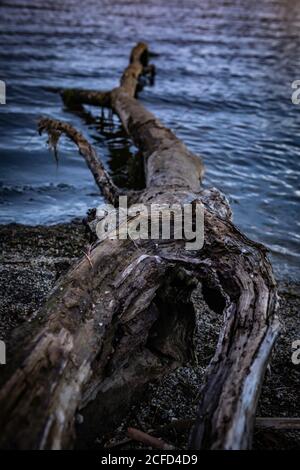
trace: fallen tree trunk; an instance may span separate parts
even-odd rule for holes
[[[143,154],[146,180],[146,189],[130,194],[131,201],[146,204],[169,204],[201,203],[204,207],[204,247],[191,251],[185,250],[185,240],[109,240],[94,243],[88,254],[78,261],[58,283],[46,304],[32,323],[16,331],[15,350],[8,351],[8,367],[5,371],[0,392],[0,447],[51,449],[67,448],[74,443],[75,415],[79,409],[86,420],[78,432],[102,433],[117,424],[148,382],[162,376],[192,357],[195,316],[190,294],[200,282],[217,299],[218,311],[224,315],[224,322],[215,354],[207,370],[205,382],[201,387],[198,413],[190,439],[190,448],[241,449],[250,448],[256,406],[265,369],[279,329],[276,311],[277,293],[271,267],[263,246],[248,239],[232,224],[230,208],[224,196],[215,189],[204,190],[199,187],[204,168],[200,158],[192,154],[179,139],[135,99],[139,78],[148,68],[148,50],[146,44],[140,43],[133,49],[129,65],[122,76],[120,86],[109,92],[104,92],[106,102],[119,117],[126,131]],[[40,121],[40,132],[46,131],[57,140],[62,132],[75,142],[107,198],[115,204],[119,193],[98,160],[94,150],[83,137],[69,125],[48,119]],[[84,94],[73,91],[78,102],[92,104],[91,95],[85,101]],[[129,229],[137,221],[128,220]]]

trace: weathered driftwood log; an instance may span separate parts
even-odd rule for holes
[[[105,95],[126,130],[143,155],[147,185],[144,190],[134,194],[133,200],[142,203],[172,204],[199,201],[204,205],[205,229],[204,246],[198,250],[185,250],[185,240],[106,240],[94,244],[89,254],[78,261],[56,286],[46,304],[32,323],[16,332],[15,349],[7,352],[9,368],[5,371],[0,392],[0,447],[21,448],[57,449],[71,446],[74,440],[75,416],[78,409],[85,419],[78,432],[92,432],[93,422],[98,435],[117,423],[148,382],[165,374],[191,357],[193,352],[194,310],[190,295],[198,282],[207,287],[218,301],[218,311],[224,315],[224,322],[215,354],[209,366],[201,389],[198,413],[190,438],[190,448],[241,449],[250,447],[256,406],[264,373],[279,327],[275,314],[277,295],[272,270],[263,246],[248,239],[232,224],[230,207],[225,198],[216,189],[204,190],[200,188],[203,166],[201,160],[190,152],[180,140],[135,99],[139,77],[147,66],[147,46],[139,43],[133,50],[129,65],[122,76],[120,86]],[[46,119],[40,122],[40,129],[56,136],[63,132],[77,144],[105,195],[114,203],[119,193],[104,170],[93,149],[71,126]],[[74,93],[83,104],[82,94]],[[129,226],[137,221],[128,219]]]
[[[140,42],[132,50],[130,56],[130,61],[128,66],[123,73],[120,82],[121,87],[132,97],[136,95],[140,84],[139,80],[142,75],[149,76],[150,80],[153,80],[155,73],[154,65],[148,64],[148,56],[149,54],[147,44]],[[112,95],[111,91],[86,90],[82,89],[62,89],[47,87],[49,91],[61,93],[60,94],[65,104],[69,106],[74,106],[89,105],[107,108],[112,108]]]

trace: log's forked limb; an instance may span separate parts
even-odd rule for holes
[[[174,446],[163,441],[163,440],[146,433],[135,428],[134,428],[129,427],[127,431],[127,434],[130,439],[140,442],[146,445],[146,446],[163,450],[174,450],[175,448]]]
[[[72,88],[46,87],[45,90],[52,93],[59,93],[64,103],[67,107],[74,108],[80,108],[84,105],[88,105],[103,108],[111,108],[111,91],[102,91],[87,89]]]
[[[102,91],[104,92],[94,90],[74,89],[60,89],[59,92],[66,106],[78,105],[82,105],[82,104],[100,107],[103,108],[111,108],[111,100],[110,91]]]
[[[137,91],[139,78],[143,73],[144,68],[148,66],[148,47],[146,43],[140,42],[132,49],[130,57],[130,62],[128,66],[124,71],[121,77],[120,86],[129,96],[134,97]]]
[[[55,120],[47,118],[41,118],[38,124],[38,129],[40,134],[46,132],[49,136],[49,143],[53,142],[55,152],[59,137],[63,134],[70,138],[78,148],[79,152],[84,158],[91,172],[98,187],[108,201],[115,205],[120,194],[119,188],[115,185],[98,156],[96,151],[92,145],[84,138],[84,136],[71,125],[65,122]],[[54,135],[54,141],[50,138]]]

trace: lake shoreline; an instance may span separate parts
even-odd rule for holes
[[[0,311],[0,338],[6,342],[9,352],[9,345],[13,343],[13,331],[16,326],[24,324],[35,315],[36,311],[45,301],[58,278],[67,271],[75,259],[82,255],[88,243],[85,233],[85,228],[78,218],[70,223],[59,224],[50,226],[31,226],[16,224],[0,225],[1,246],[0,279],[1,306]],[[195,296],[194,302],[197,318],[197,328],[195,339],[198,366],[189,364],[171,373],[159,384],[150,385],[140,404],[132,410],[124,421],[113,434],[94,444],[96,448],[103,445],[123,439],[127,426],[134,426],[144,430],[156,428],[167,422],[195,417],[196,404],[191,406],[191,398],[195,395],[215,346],[219,327],[222,319]],[[278,285],[280,298],[280,306],[278,310],[283,324],[283,330],[273,353],[270,369],[266,374],[261,397],[259,401],[257,416],[270,417],[299,417],[299,408],[297,404],[300,379],[299,365],[292,364],[292,342],[300,338],[300,282],[286,282],[280,281]],[[300,432],[268,430],[256,430],[254,437],[254,448],[298,448],[300,437]],[[179,446],[186,442],[187,432],[175,433],[169,430],[165,438]],[[77,442],[77,447],[93,446],[93,443],[83,436]]]

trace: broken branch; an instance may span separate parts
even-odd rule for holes
[[[137,429],[129,427],[127,431],[127,434],[130,439],[140,442],[150,447],[165,450],[173,450],[176,448],[175,447],[169,444],[168,444],[162,440]]]
[[[263,246],[250,240],[233,225],[228,201],[216,190],[200,189],[203,167],[201,159],[189,151],[184,144],[135,98],[139,77],[147,63],[147,46],[141,43],[133,50],[129,65],[123,73],[120,85],[111,92],[111,104],[129,135],[143,154],[147,188],[137,194],[137,202],[145,204],[171,205],[200,202],[204,207],[204,246],[199,250],[186,251],[184,240],[139,240],[138,248],[131,240],[105,240],[91,249],[88,258],[84,255],[60,281],[26,334],[18,330],[18,347],[3,378],[0,393],[0,446],[12,448],[67,448],[74,440],[74,415],[79,408],[85,420],[77,430],[79,435],[91,440],[117,425],[141,394],[148,382],[159,378],[192,358],[195,311],[191,296],[196,285],[206,286],[218,300],[217,314],[222,314],[224,320],[215,354],[207,370],[200,392],[198,412],[190,438],[190,447],[194,449],[245,449],[250,448],[255,420],[255,412],[266,367],[280,327],[276,314],[277,290],[270,263]],[[66,124],[44,119],[40,129],[65,133],[76,143],[107,197],[114,201],[117,193],[90,144],[73,128]]]

